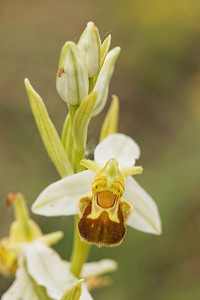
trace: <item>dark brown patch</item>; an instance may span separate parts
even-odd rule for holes
[[[107,246],[111,247],[120,244],[126,233],[126,227],[124,224],[124,218],[121,210],[121,206],[119,203],[118,216],[118,217],[120,221],[119,223],[114,222],[110,220],[107,212],[103,211],[100,216],[96,219],[87,218],[87,217],[91,212],[92,204],[92,200],[90,203],[85,210],[85,211],[78,224],[78,227],[80,235],[83,239],[92,244],[94,244],[98,246],[99,247],[103,246]]]
[[[62,74],[65,73],[63,66],[59,71],[57,76],[60,77],[61,77]]]

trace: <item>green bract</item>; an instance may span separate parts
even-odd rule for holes
[[[117,96],[113,95],[112,103],[111,104],[109,110],[103,123],[100,135],[100,141],[101,141],[109,135],[117,132],[118,125],[119,111],[119,100]]]
[[[83,284],[84,280],[80,280],[77,284],[74,285],[64,293],[61,299],[62,300],[79,300],[81,296],[82,292]],[[90,295],[88,295],[90,296],[84,299],[87,300],[88,298],[88,300],[92,299]]]
[[[41,137],[47,152],[50,158],[54,164],[57,170],[61,177],[64,177],[68,175],[73,173],[71,165],[66,153],[56,129],[51,120],[41,97],[39,95],[33,88],[30,83],[28,79],[25,79],[25,85],[28,95],[32,111]]]

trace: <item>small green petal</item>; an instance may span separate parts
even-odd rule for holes
[[[41,241],[48,246],[51,246],[52,244],[56,244],[59,240],[63,238],[64,234],[62,231],[56,231],[58,232],[54,232],[44,235],[43,235],[37,239],[40,241]]]
[[[81,165],[90,170],[94,173],[96,173],[101,169],[101,165],[100,165],[94,161],[86,159],[82,159],[80,163]]]
[[[50,158],[54,164],[57,170],[61,177],[67,176],[73,173],[71,165],[66,153],[59,136],[49,116],[45,106],[42,99],[39,95],[33,88],[30,83],[28,79],[25,79],[25,85],[28,95],[32,111],[39,131],[43,142],[47,152]]]
[[[144,169],[140,166],[133,166],[129,167],[123,167],[121,170],[121,172],[125,178],[126,177],[133,175],[140,174],[143,170]]]

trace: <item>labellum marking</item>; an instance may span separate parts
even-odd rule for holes
[[[88,215],[90,215],[92,210],[92,199],[88,197],[88,205],[85,210],[82,217],[79,222],[78,225],[79,232],[81,237],[89,243],[97,245],[98,247],[107,246],[115,246],[120,244],[126,232],[126,227],[124,223],[124,217],[122,213],[121,205],[119,202],[118,215],[119,223],[110,220],[108,212],[105,210],[102,211],[98,217],[94,219],[88,218]]]

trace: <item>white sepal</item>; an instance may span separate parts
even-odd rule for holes
[[[16,273],[16,278],[12,285],[9,288],[3,295],[1,299],[2,300],[29,300],[40,300],[38,296],[34,287],[34,285],[28,273],[27,272],[25,265],[24,257],[20,255],[18,262],[19,267]]]
[[[47,292],[48,296],[54,299],[59,300],[63,294],[65,290],[75,283],[77,279],[68,271],[68,263],[62,260],[56,252],[52,249],[40,242],[33,242],[25,247],[23,251],[25,258],[28,272],[31,276],[37,283],[39,285],[45,287]]]
[[[129,167],[127,166],[132,166],[135,164],[135,160],[139,158],[140,154],[140,149],[137,143],[131,138],[123,134],[116,133],[110,135],[104,139],[99,143],[95,149],[94,154],[94,158],[97,163],[104,165],[109,159],[114,158],[118,161],[119,165],[119,168],[124,166]]]
[[[123,196],[127,201],[133,205],[133,212],[128,219],[127,224],[128,225],[138,230],[158,235],[162,232],[161,226],[161,222],[157,206],[152,198],[132,177],[125,178],[125,192]]]
[[[74,215],[78,213],[76,204],[79,198],[91,192],[91,183],[93,179],[93,173],[87,170],[76,174],[71,175],[60,180],[50,185],[45,189],[41,193],[33,204],[32,206],[32,210],[34,213],[48,216],[71,215]]]

